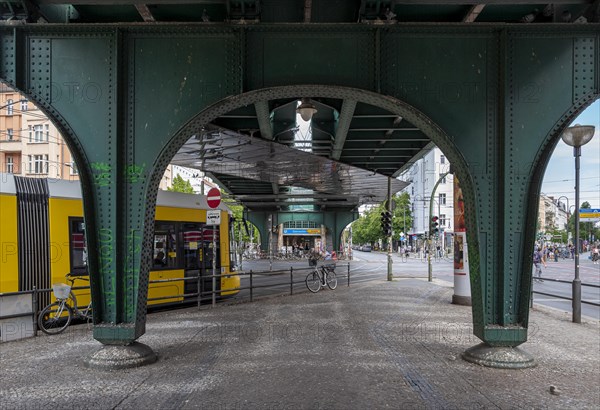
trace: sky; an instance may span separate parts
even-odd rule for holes
[[[580,202],[588,201],[592,208],[600,209],[600,100],[597,100],[576,118],[571,125],[595,125],[595,134],[591,141],[581,148],[580,185]],[[542,193],[557,198],[561,196],[568,196],[570,206],[575,204],[575,161],[572,148],[560,140],[552,155],[544,176],[542,187]],[[566,202],[562,197],[561,202]]]

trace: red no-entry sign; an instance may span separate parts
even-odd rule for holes
[[[208,191],[207,196],[207,203],[210,208],[216,208],[220,205],[221,201],[220,191],[216,188],[212,188]]]

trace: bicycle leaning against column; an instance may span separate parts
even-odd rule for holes
[[[51,335],[58,334],[64,331],[69,325],[74,318],[78,318],[83,319],[89,322],[92,318],[92,309],[91,300],[85,309],[80,310],[77,303],[77,299],[72,290],[73,285],[76,280],[90,281],[88,276],[83,277],[79,275],[75,275],[68,273],[65,277],[70,284],[59,283],[53,285],[53,291],[56,301],[45,307],[38,316],[38,327],[45,333]]]

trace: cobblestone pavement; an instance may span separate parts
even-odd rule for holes
[[[369,408],[428,409],[600,408],[600,324],[591,321],[578,325],[552,310],[532,310],[530,318],[529,341],[521,347],[536,358],[537,367],[523,370],[490,369],[463,361],[460,352],[480,342],[472,335],[471,308],[449,304],[453,291],[443,280],[432,283],[416,279],[403,279],[392,282],[378,281],[309,294],[270,298],[259,302],[166,312],[148,316],[147,332],[139,341],[152,347],[159,356],[159,362],[143,367],[112,372],[86,369],[82,363],[98,346],[86,325],[74,326],[60,336],[43,336],[0,345],[0,407],[8,409],[50,408],[139,409],[145,408],[260,409],[365,409]]]

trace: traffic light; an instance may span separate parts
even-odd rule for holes
[[[439,232],[438,223],[438,216],[433,216],[431,219],[430,229],[432,236],[437,236]]]
[[[392,217],[391,212],[387,211],[383,211],[385,212],[381,212],[381,225],[384,236],[390,236],[392,233]]]

